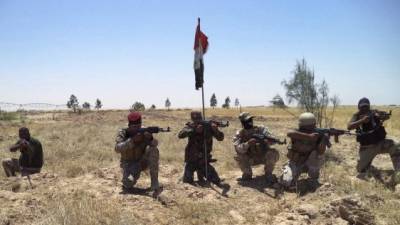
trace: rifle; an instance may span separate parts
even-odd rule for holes
[[[211,128],[211,126],[213,123],[217,125],[217,127],[225,128],[223,127],[229,127],[229,121],[224,121],[208,120],[203,120],[199,123],[202,125],[207,129],[207,128]]]
[[[141,134],[145,134],[143,133],[148,132],[152,134],[156,133],[165,132],[171,132],[170,127],[165,128],[161,128],[156,126],[149,126],[151,127],[139,128],[133,131],[128,132],[131,137],[132,135],[132,137],[140,133]]]
[[[347,135],[358,135],[347,130],[343,130],[334,128],[316,128],[315,131],[317,133],[321,135],[321,136],[325,136],[325,134],[328,134],[330,138],[330,136],[334,136],[335,143],[338,143],[339,141],[339,136],[346,134]],[[331,143],[329,139],[329,138],[325,141],[327,141],[327,145],[329,149],[330,148],[332,144]]]
[[[258,144],[259,143],[262,147],[264,149],[266,149],[267,146],[266,145],[265,140],[269,141],[267,142],[272,142],[272,144],[276,144],[283,145],[287,143],[285,138],[284,141],[282,141],[278,139],[267,135],[261,134],[254,134],[250,137],[256,139]]]

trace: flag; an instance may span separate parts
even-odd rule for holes
[[[200,17],[198,20],[198,24],[196,29],[194,45],[194,52],[195,50],[194,58],[194,62],[195,82],[195,86],[196,90],[203,87],[204,79],[204,70],[203,55],[207,52],[208,46],[208,38],[200,29]]]

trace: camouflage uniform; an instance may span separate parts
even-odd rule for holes
[[[43,165],[43,152],[41,143],[36,139],[32,137],[27,141],[28,145],[26,149],[20,150],[21,154],[19,159],[11,158],[7,158],[2,161],[2,165],[7,177],[12,176],[16,176],[16,172],[21,172],[21,175],[24,176],[40,172]],[[21,143],[21,139],[15,144],[18,145]]]
[[[246,177],[251,178],[252,174],[252,170],[251,166],[263,164],[266,177],[267,176],[271,176],[274,169],[276,163],[279,159],[279,152],[268,145],[263,146],[258,143],[254,146],[251,146],[247,143],[251,138],[253,134],[261,134],[267,136],[272,136],[268,129],[262,126],[254,126],[250,129],[242,129],[237,132],[233,140],[235,149],[237,153],[235,159],[238,163],[243,175],[242,177]]]
[[[323,154],[320,153],[318,149],[318,142],[292,139],[291,143],[288,147],[288,152],[287,156],[290,161],[283,167],[283,173],[281,179],[281,184],[286,187],[292,186],[297,180],[301,173],[307,172],[309,177],[315,182],[318,181],[320,169],[323,164]]]
[[[386,132],[384,128],[380,119],[374,116],[374,120],[377,121],[378,130],[377,128],[375,132],[371,132],[367,138],[366,142],[369,143],[364,143],[359,138],[358,141],[360,142],[359,155],[359,159],[357,165],[357,171],[360,173],[365,172],[370,166],[374,158],[379,154],[389,154],[391,158],[393,166],[395,171],[400,171],[400,143],[396,142],[392,139],[386,138]],[[365,132],[372,131],[373,129],[371,122],[367,124],[363,124],[360,128],[358,128],[360,132]],[[360,113],[355,113],[352,118],[350,122],[351,123],[355,122],[360,119]],[[380,132],[380,134],[376,133]]]
[[[217,173],[215,169],[210,163],[212,159],[211,150],[212,152],[213,137],[220,141],[224,140],[224,134],[218,130],[214,131],[211,129],[207,130],[205,127],[206,137],[204,137],[204,133],[199,134],[195,130],[196,123],[190,122],[179,132],[178,137],[182,139],[187,137],[189,139],[185,149],[185,169],[183,179],[184,182],[191,183],[193,182],[193,178],[194,172],[197,172],[199,178],[206,177],[206,171],[204,145],[204,139],[207,146],[207,171],[208,175],[207,180],[215,184],[220,184],[221,180]]]
[[[148,140],[144,139],[141,143],[134,143],[132,139],[128,133],[128,129],[121,129],[118,133],[116,139],[115,151],[121,154],[120,165],[123,171],[123,175],[122,182],[124,188],[130,188],[135,185],[140,176],[140,173],[145,169],[149,168],[150,172],[151,182],[151,187],[153,191],[159,188],[158,176],[159,162],[159,151],[157,147],[158,143],[157,139]],[[128,179],[132,175],[133,180]]]

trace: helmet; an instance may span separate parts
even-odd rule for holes
[[[128,122],[136,122],[140,120],[141,120],[141,114],[138,112],[131,112],[128,116]]]
[[[313,114],[309,112],[305,112],[307,113],[302,113],[299,117],[299,127],[305,126],[309,126],[317,124],[316,123],[316,119],[314,115],[315,114]]]
[[[238,117],[240,121],[244,122],[249,120],[253,118],[255,116],[249,115],[251,114],[247,112],[244,112],[240,113],[239,117]]]

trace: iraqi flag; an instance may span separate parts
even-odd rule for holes
[[[200,29],[200,18],[198,18],[198,24],[196,29],[194,45],[194,52],[195,50],[194,59],[195,83],[195,86],[196,90],[203,87],[204,79],[204,70],[203,55],[207,52],[208,46],[208,38]]]

